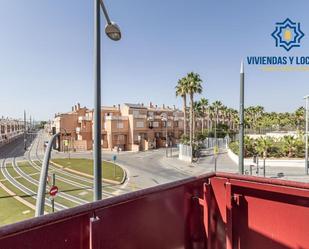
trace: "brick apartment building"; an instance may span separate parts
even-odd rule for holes
[[[101,121],[102,130],[101,132],[103,149],[114,150],[118,148],[121,150],[130,150],[134,151],[147,150],[155,148],[164,147],[167,142],[170,146],[176,144],[183,133],[183,113],[174,107],[162,106],[163,107],[154,106],[151,102],[148,107],[141,104],[131,104],[125,103],[124,105],[112,106],[110,107],[102,106],[101,111],[102,120]],[[93,111],[78,105],[73,106],[71,111],[67,113],[56,114],[51,126],[54,132],[61,132],[60,147],[62,151],[68,149],[78,151],[91,150],[93,141],[92,131],[93,123]]]

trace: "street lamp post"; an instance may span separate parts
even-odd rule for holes
[[[94,135],[94,140],[93,151],[94,163],[93,167],[94,177],[94,201],[102,199],[102,168],[101,135],[101,47],[100,45],[101,39],[100,30],[101,32],[100,23],[100,5],[101,5],[107,24],[105,28],[105,32],[108,37],[112,40],[117,41],[121,39],[121,33],[119,27],[115,23],[111,22],[104,4],[103,0],[94,0],[94,81],[95,85],[94,90],[94,129],[93,127]]]
[[[26,112],[24,109],[24,149],[26,152],[27,148],[27,131],[26,128],[27,130],[26,116]]]
[[[165,128],[166,137],[165,135],[166,141],[165,140],[166,153],[166,158],[168,155],[168,138],[167,134],[168,136],[167,131],[167,122],[168,120],[167,115],[168,114],[164,113],[161,115],[161,119],[164,123],[165,121],[165,126],[166,130]]]
[[[309,123],[308,119],[309,117],[308,111],[309,113],[308,107],[309,109],[309,102],[308,104],[309,99],[309,95],[305,96],[304,98],[306,102],[305,113],[306,113],[305,116],[306,121],[305,122],[305,172],[308,176],[309,172],[308,165],[308,124],[309,126],[308,121]]]
[[[239,120],[239,174],[244,174],[244,65],[242,60],[241,64],[240,75],[240,101]]]

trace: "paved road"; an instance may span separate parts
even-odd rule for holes
[[[117,194],[120,194],[161,184],[197,175],[208,172],[214,171],[215,160],[213,156],[208,153],[197,162],[190,164],[177,160],[177,150],[173,149],[173,156],[166,158],[165,155],[165,149],[159,149],[150,151],[133,153],[134,152],[121,152],[118,154],[115,152],[103,151],[103,159],[108,160],[112,160],[112,155],[117,154],[117,163],[124,167],[127,171],[128,175],[128,179],[126,183],[121,186],[116,188],[118,190]],[[277,177],[278,172],[284,172],[284,179],[305,181],[309,182],[309,178],[304,175],[301,169],[277,167],[267,168],[267,177]],[[23,139],[20,138],[4,148],[0,148],[0,154],[3,158],[3,152],[8,157],[17,157],[17,160],[25,160],[25,157],[23,149]],[[217,171],[233,172],[237,172],[238,168],[236,164],[228,157],[224,150],[222,150],[217,159]],[[31,152],[31,157],[43,159],[43,142],[49,139],[45,133],[43,136],[37,136],[36,141],[38,144],[38,150]],[[83,153],[71,153],[70,157],[88,158],[92,158],[92,152],[87,152]],[[52,158],[64,157],[68,157],[68,153],[52,152]],[[262,170],[260,170],[260,176],[262,176]]]

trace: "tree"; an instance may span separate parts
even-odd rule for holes
[[[263,156],[264,160],[267,158],[269,149],[270,149],[273,143],[272,139],[269,137],[261,137],[256,140],[256,149],[259,154]]]
[[[202,114],[202,133],[204,133],[204,123],[206,112],[208,105],[208,100],[206,98],[202,97],[199,101],[200,106]]]
[[[201,94],[203,89],[201,84],[202,82],[202,81],[199,74],[192,72],[191,72],[187,74],[186,81],[187,86],[188,94],[190,98],[190,144],[192,147],[192,142],[194,137],[193,130],[193,121],[194,111],[193,107],[194,103],[194,94]]]
[[[212,103],[212,108],[213,108],[216,119],[215,122],[215,137],[217,137],[217,128],[219,120],[219,112],[221,111],[222,107],[223,106],[221,101],[216,101]]]
[[[202,108],[202,107],[199,101],[195,101],[194,104],[194,108],[193,106],[194,111],[193,116],[193,133],[195,136],[195,130],[196,118],[201,118],[203,117]]]
[[[303,107],[299,107],[295,112],[295,121],[297,128],[298,131],[300,128],[300,127],[304,121],[305,119],[305,108]]]
[[[188,85],[185,77],[179,80],[178,79],[178,83],[175,88],[176,90],[176,97],[181,96],[183,100],[183,104],[184,122],[183,126],[184,128],[184,136],[188,135],[187,134],[187,108],[186,99],[188,91],[187,85],[188,87]]]
[[[284,136],[282,142],[283,142],[283,146],[285,153],[288,157],[292,157],[295,152],[297,148],[297,140],[292,136]]]

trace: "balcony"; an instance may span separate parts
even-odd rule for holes
[[[292,249],[309,248],[308,226],[309,214],[309,185],[295,182],[219,173],[215,174],[211,173],[131,193],[85,205],[0,228],[0,241],[1,249],[21,248],[42,249],[57,249],[61,248],[72,249],[126,248],[169,249],[179,248],[190,249],[230,249],[234,248],[247,249],[273,248],[280,249]]]
[[[106,120],[119,121],[123,121],[128,120],[128,117],[126,116],[106,116],[105,118]]]
[[[85,116],[79,116],[78,119],[79,122],[84,121],[90,121],[93,120],[89,117]]]
[[[133,114],[133,117],[137,119],[146,119],[147,117],[147,115],[139,114]]]

